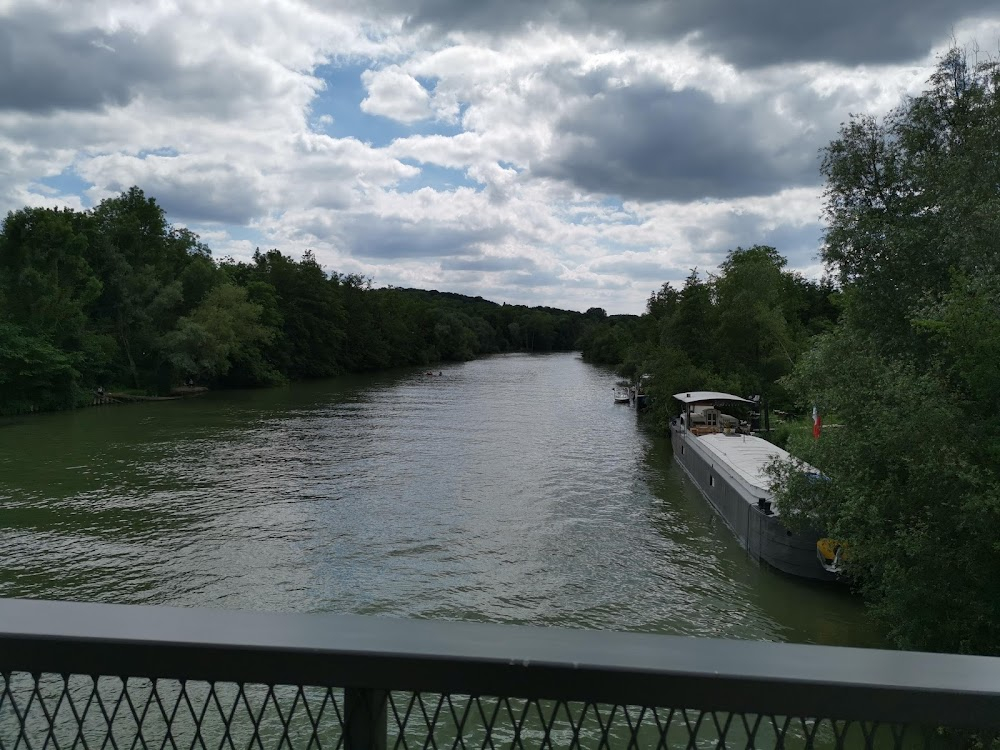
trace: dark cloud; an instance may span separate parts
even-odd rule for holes
[[[824,226],[818,222],[803,225],[781,224],[772,228],[765,228],[768,218],[759,214],[743,213],[733,213],[726,217],[718,219],[713,226],[714,234],[727,238],[710,245],[699,243],[700,237],[695,229],[687,233],[697,253],[704,258],[710,258],[711,262],[701,264],[700,268],[714,271],[730,251],[738,247],[749,247],[756,244],[773,246],[787,260],[790,268],[803,268],[816,264],[824,232]]]
[[[440,266],[442,271],[465,271],[488,272],[513,271],[528,271],[537,268],[537,264],[532,259],[523,257],[508,257],[482,256],[477,258],[460,258],[448,259],[441,262]]]
[[[617,194],[630,199],[688,201],[706,198],[722,199],[771,194],[783,188],[819,182],[817,151],[820,143],[795,131],[767,109],[769,102],[717,103],[706,93],[689,89],[674,91],[646,84],[610,90],[591,99],[562,119],[557,128],[562,134],[549,159],[535,167],[535,173],[567,180],[588,191]]]
[[[146,159],[113,158],[87,174],[87,179],[112,192],[125,191],[132,185],[140,185],[147,194],[156,198],[172,220],[197,223],[201,222],[244,225],[266,212],[264,197],[258,184],[251,174],[235,165],[173,157],[150,156]]]
[[[825,229],[820,223],[801,226],[781,225],[773,229],[763,231],[758,243],[775,247],[782,255],[788,259],[790,267],[799,268],[813,265],[820,262],[818,255],[823,239]]]
[[[537,269],[531,272],[523,271],[517,271],[505,273],[499,278],[500,284],[516,287],[531,287],[552,286],[561,284],[565,285],[558,273],[541,269]]]
[[[664,281],[672,281],[684,279],[688,274],[687,270],[661,264],[656,262],[623,258],[621,259],[610,259],[591,264],[590,271],[625,276],[632,279],[660,283]]]
[[[171,219],[196,223],[200,222],[240,225],[245,225],[265,211],[260,196],[251,189],[233,191],[225,190],[223,185],[204,184],[193,189],[188,185],[163,183],[158,186],[149,186],[149,194],[154,195]]]
[[[629,39],[654,39],[677,40],[688,37],[705,49],[741,66],[751,67],[797,61],[827,60],[845,64],[904,62],[926,55],[932,45],[948,37],[953,26],[963,19],[1000,14],[995,0],[877,0],[842,0],[838,2],[790,2],[786,0],[758,0],[749,3],[730,0],[561,0],[545,3],[528,0],[489,3],[464,0],[376,0],[385,9],[403,14],[411,27],[432,27],[441,31],[462,30],[504,34],[532,25],[546,24],[587,31],[615,30]]]
[[[824,60],[848,65],[902,63],[926,56],[932,46],[948,38],[954,25],[963,19],[983,16],[1000,17],[995,0],[857,0],[842,0],[838,2],[789,2],[785,0],[764,0],[756,2],[731,2],[727,0],[700,0],[696,3],[672,0],[667,21],[677,32],[697,34],[697,42],[709,51],[742,66],[750,67],[791,62]]]
[[[200,116],[239,117],[253,101],[281,94],[288,85],[264,65],[239,65],[227,57],[211,56],[195,62],[185,60],[167,24],[142,35],[126,29],[110,33],[97,28],[65,30],[66,15],[21,7],[0,15],[0,110],[45,114],[60,110],[93,111],[127,104],[140,95],[166,102],[174,112]]]
[[[132,99],[139,84],[156,78],[162,65],[163,50],[150,49],[129,33],[106,34],[97,30],[67,32],[58,30],[58,17],[36,10],[23,9],[18,13],[0,17],[0,109],[44,113],[59,109],[76,110],[96,110],[108,105],[123,105]]]
[[[395,218],[384,218],[368,215],[359,215],[347,219],[336,227],[335,233],[352,256],[383,260],[397,260],[454,256],[478,254],[478,246],[482,243],[499,241],[503,237],[504,229],[480,229],[446,226],[426,221],[410,222]]]

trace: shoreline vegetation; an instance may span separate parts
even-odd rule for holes
[[[171,401],[196,397],[210,392],[210,388],[203,386],[187,386],[171,389],[167,395],[157,396],[124,392],[109,392],[96,394],[92,405],[105,405],[159,401]]]
[[[643,316],[614,316],[588,333],[582,349],[587,360],[609,364],[632,381],[640,373],[651,374],[652,420],[661,430],[674,412],[672,393],[695,388],[759,395],[772,408],[789,412],[771,439],[833,480],[817,483],[791,465],[774,465],[776,498],[786,518],[810,522],[851,550],[845,565],[849,581],[891,643],[902,649],[1000,655],[1000,306],[1000,66],[995,60],[972,60],[959,48],[945,53],[922,95],[905,99],[883,119],[853,116],[823,152],[826,228],[821,258],[830,276],[814,283],[786,270],[784,258],[773,247],[736,248],[712,274],[693,271],[679,291],[666,284],[651,296]],[[824,427],[818,440],[805,425],[814,406],[835,429]]]
[[[326,272],[309,251],[298,261],[274,249],[255,252],[251,260],[216,259],[194,233],[171,226],[157,202],[135,187],[86,211],[25,208],[8,214],[0,230],[0,416],[87,406],[103,395],[118,400],[179,398],[184,384],[213,388],[257,387],[357,372],[467,360],[485,354],[518,351],[539,352],[575,350],[582,334],[604,317],[604,310],[576,311],[502,304],[457,294],[401,288],[375,289],[365,277]]]

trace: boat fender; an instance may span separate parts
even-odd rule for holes
[[[821,538],[816,544],[818,553],[825,560],[831,562],[835,565],[839,565],[844,556],[843,544],[834,539],[826,538]]]

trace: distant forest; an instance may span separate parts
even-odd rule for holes
[[[0,414],[67,408],[91,402],[97,388],[159,395],[189,381],[216,387],[256,386],[401,366],[465,360],[495,352],[571,350],[604,311],[576,312],[549,308],[503,305],[462,295],[400,288],[374,289],[365,277],[326,272],[309,251],[298,261],[276,250],[257,251],[250,261],[216,260],[193,232],[171,226],[155,199],[135,187],[86,211],[25,208],[7,215],[0,232]]]

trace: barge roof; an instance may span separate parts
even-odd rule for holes
[[[787,460],[793,457],[786,451],[760,437],[741,435],[727,435],[716,433],[694,438],[719,460],[724,463],[742,480],[753,487],[759,489],[762,494],[770,498],[770,477],[766,474],[765,469],[775,458]],[[803,464],[803,468],[809,471],[817,471],[813,467]]]
[[[751,404],[756,402],[734,395],[720,392],[702,391],[693,391],[684,393],[674,394],[674,398],[684,403],[689,404],[704,402],[711,402],[720,401],[746,403]]]

